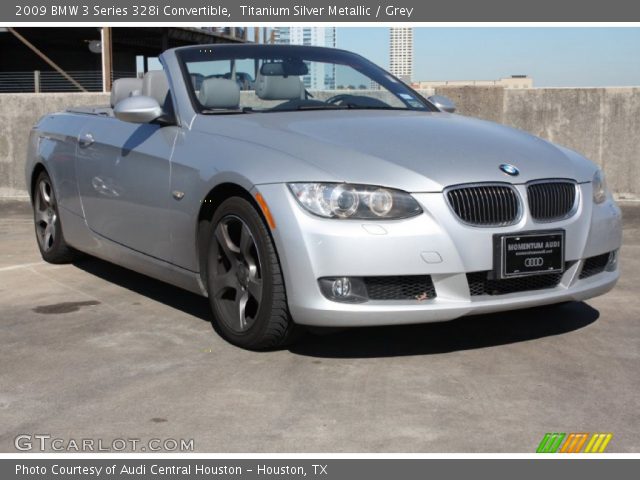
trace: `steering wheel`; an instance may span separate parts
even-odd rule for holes
[[[329,104],[333,104],[336,105],[343,101],[343,100],[347,100],[349,98],[353,96],[349,94],[337,94],[327,99],[325,102]]]
[[[375,98],[367,96],[350,94],[339,94],[334,96],[333,96],[326,100],[326,104],[336,105],[341,107],[364,108],[390,108],[390,105],[385,102]]]

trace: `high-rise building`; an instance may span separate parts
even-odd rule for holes
[[[276,27],[274,30],[274,43],[279,44],[303,45],[314,46],[331,47],[335,48],[336,44],[336,27]],[[336,77],[335,66],[314,62],[309,64],[309,74],[302,78],[306,88],[312,90],[330,90],[335,89],[336,83]]]
[[[411,83],[413,72],[413,28],[395,27],[390,27],[390,72],[402,80],[407,83]]]

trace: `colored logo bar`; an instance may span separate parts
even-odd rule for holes
[[[536,453],[603,453],[614,435],[611,433],[595,433],[593,434],[582,432],[580,433],[546,433],[537,448]]]

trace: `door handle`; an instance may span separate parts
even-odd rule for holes
[[[84,148],[88,147],[93,144],[96,141],[91,133],[85,133],[78,138],[78,142],[80,147]]]

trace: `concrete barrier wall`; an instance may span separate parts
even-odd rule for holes
[[[105,94],[85,93],[49,93],[45,94],[0,94],[0,197],[5,196],[19,197],[27,195],[25,182],[24,167],[29,132],[38,119],[48,113],[60,111],[71,106],[78,106],[108,104],[109,96]]]
[[[640,199],[640,88],[602,88],[600,89],[535,89],[528,91],[505,90],[506,96],[503,123],[522,129],[580,152],[601,166],[607,175],[608,184],[618,198]]]
[[[511,90],[498,87],[445,87],[436,89],[436,93],[448,96],[456,102],[460,114],[491,120],[523,130],[578,151],[602,167],[606,174],[609,187],[619,199],[640,200],[640,87],[618,88],[558,88]]]
[[[619,199],[640,199],[640,88],[546,89],[506,90],[500,87],[445,87],[421,92],[426,96],[435,93],[448,96],[456,102],[460,114],[491,120],[518,128],[574,149],[601,165],[606,173],[610,187]],[[8,94],[0,95],[0,196],[26,196],[23,170],[28,134],[31,127],[42,115],[72,106],[108,104],[108,96],[104,94]]]

